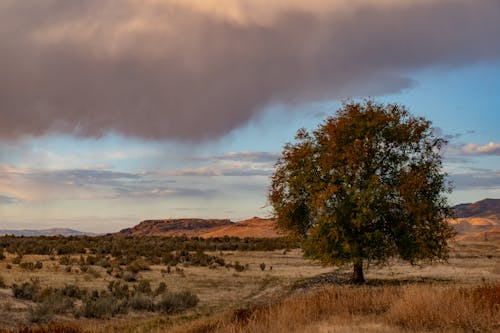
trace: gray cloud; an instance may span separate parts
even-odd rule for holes
[[[215,189],[188,184],[176,185],[175,181],[160,175],[148,174],[140,174],[102,170],[92,170],[82,169],[42,171],[38,170],[17,170],[13,168],[2,170],[0,167],[0,180],[3,180],[7,190],[25,192],[28,200],[42,200],[58,198],[71,199],[87,199],[104,198],[111,199],[132,197],[136,198],[167,197],[190,197],[209,198],[218,193]],[[9,204],[24,201],[8,195],[0,195],[0,204]]]
[[[281,154],[276,152],[263,152],[245,151],[240,152],[229,152],[222,155],[211,156],[207,157],[198,157],[192,158],[192,160],[199,161],[211,161],[215,162],[224,161],[247,162],[260,163],[273,163],[277,161]]]
[[[15,197],[14,197],[0,194],[0,205],[9,204],[21,203],[22,201],[23,200]]]
[[[500,188],[500,171],[486,170],[471,170],[471,172],[452,174],[451,176],[454,186],[455,190],[481,189],[493,189]]]
[[[233,1],[233,7],[238,5],[241,13],[252,12],[246,19],[239,20],[174,1],[157,2],[98,0],[76,1],[56,0],[34,1],[3,0],[0,4],[0,137],[8,140],[54,132],[86,136],[100,136],[110,131],[148,139],[200,140],[219,136],[244,124],[266,106],[275,103],[290,104],[360,95],[374,95],[398,91],[416,84],[405,73],[411,70],[438,65],[452,66],[499,59],[500,4],[498,0],[459,1],[455,0],[391,2],[378,5],[376,1],[354,2],[348,10],[334,2],[314,1],[322,5],[321,10],[308,10],[303,6],[281,6],[270,15],[266,1],[252,7],[244,1]]]

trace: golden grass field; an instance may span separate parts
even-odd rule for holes
[[[64,333],[73,328],[75,332],[304,332],[460,332],[500,332],[500,241],[467,243],[452,243],[449,262],[418,266],[394,261],[385,266],[370,266],[366,272],[367,285],[359,287],[348,284],[349,268],[326,267],[302,258],[300,250],[264,252],[222,252],[225,262],[238,262],[249,267],[241,273],[227,268],[210,269],[206,267],[181,267],[182,271],[166,273],[163,266],[151,266],[151,270],[138,273],[141,277],[150,280],[153,288],[163,281],[171,291],[190,290],[199,296],[200,302],[195,308],[184,313],[171,316],[138,312],[106,320],[75,319],[71,317],[55,317]],[[43,286],[59,287],[70,284],[96,289],[105,289],[108,282],[114,279],[101,267],[93,266],[85,274],[75,269],[68,273],[57,261],[45,256],[25,256],[23,260],[42,260],[42,270],[26,271],[15,265],[7,269],[14,256],[7,253],[7,258],[0,262],[0,275],[6,286],[38,278]],[[10,288],[0,288],[0,327],[12,328],[27,324],[26,313],[31,302],[13,298]],[[57,331],[56,325],[40,331]],[[263,272],[259,266],[260,262],[267,265]]]

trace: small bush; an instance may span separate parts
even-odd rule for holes
[[[122,299],[124,298],[128,298],[130,294],[129,288],[128,285],[119,281],[110,281],[108,285],[108,290],[111,294],[113,297]]]
[[[264,263],[260,263],[259,268],[260,266],[261,271],[264,271],[266,267],[266,264]]]
[[[193,307],[197,305],[200,299],[194,293],[187,291],[184,292],[175,293],[173,292],[167,292],[163,294],[160,300],[156,305],[157,310],[164,313],[171,314],[180,312]]]
[[[167,290],[167,284],[166,286],[165,282],[160,282],[160,283],[156,289],[155,288],[154,295],[156,296],[160,295],[166,292]]]
[[[19,254],[20,255],[18,255],[14,258],[12,260],[12,264],[20,265],[19,264],[21,263],[23,256]]]
[[[237,272],[241,272],[245,270],[245,266],[241,265],[238,261],[236,261],[233,266],[234,268]]]
[[[127,271],[123,272],[122,276],[121,276],[124,281],[128,282],[132,282],[136,281],[137,278],[136,273],[135,273],[131,271]]]
[[[48,303],[43,303],[41,304],[37,304],[33,306],[28,307],[28,311],[27,316],[28,321],[32,323],[46,323],[52,320],[54,314],[51,307]]]
[[[121,301],[117,301],[117,299],[113,297],[109,296],[102,296],[96,298],[90,297],[84,300],[82,305],[80,308],[78,315],[81,315],[87,318],[92,318],[101,319],[110,318],[120,313],[127,313],[128,307]]]
[[[134,285],[134,289],[136,293],[141,293],[149,295],[153,292],[152,291],[151,286],[149,280],[139,280],[137,285]]]
[[[68,255],[64,255],[59,258],[59,264],[64,265],[71,265],[72,261],[71,262],[71,257]]]
[[[13,294],[15,298],[23,299],[28,300],[34,300],[41,289],[39,281],[34,279],[29,282],[25,282],[21,285],[13,284],[11,288],[12,288]]]
[[[35,269],[35,266],[33,262],[21,262],[19,265],[19,267],[25,270],[31,270],[31,271]]]
[[[6,288],[6,285],[3,277],[1,275],[0,277],[0,288]]]
[[[138,273],[138,272],[146,270],[150,270],[150,266],[143,260],[141,259],[137,259],[127,265],[127,270],[134,273]]]
[[[154,304],[151,298],[146,296],[145,295],[140,293],[136,293],[128,300],[128,304],[133,310],[142,311],[153,311],[154,309]]]
[[[86,290],[82,289],[75,285],[65,285],[60,291],[62,295],[72,298],[82,299],[86,294]]]

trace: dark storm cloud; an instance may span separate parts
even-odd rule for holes
[[[55,132],[69,133],[82,136],[99,136],[111,131],[148,139],[200,140],[219,136],[244,124],[267,105],[274,103],[290,104],[360,95],[374,95],[398,91],[415,83],[404,74],[408,71],[438,65],[452,66],[500,59],[500,4],[498,0],[459,1],[455,0],[397,2],[393,4],[376,5],[377,2],[356,2],[353,8],[340,10],[326,2],[322,11],[311,11],[297,6],[278,10],[266,21],[249,20],[242,22],[184,5],[180,2],[92,0],[82,1],[52,0],[33,1],[3,0],[0,5],[0,138],[9,140]],[[261,2],[262,12],[266,12],[266,2]]]

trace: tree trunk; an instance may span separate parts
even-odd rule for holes
[[[353,282],[356,284],[361,284],[365,283],[364,275],[363,270],[363,261],[361,260],[354,262],[353,278]]]

